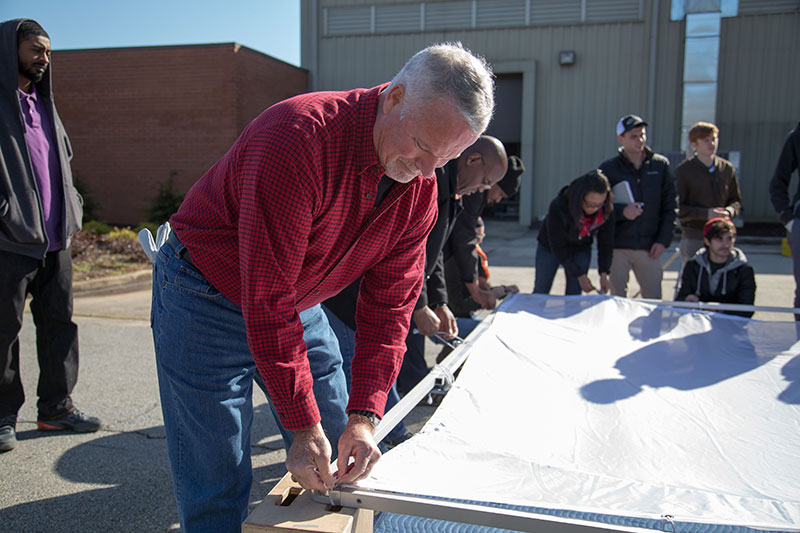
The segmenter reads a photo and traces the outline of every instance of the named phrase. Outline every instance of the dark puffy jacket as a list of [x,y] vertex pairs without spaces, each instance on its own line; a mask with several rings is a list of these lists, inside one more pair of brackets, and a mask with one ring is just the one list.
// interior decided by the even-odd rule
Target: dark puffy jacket
[[797,169],[800,176],[800,122],[797,126],[789,135],[782,148],[776,168],[769,187],[771,201],[781,220],[784,224],[796,217],[800,216],[800,183],[790,203],[789,196],[789,190],[792,174]]
[[[733,248],[729,261],[712,273],[711,265],[706,249],[702,248],[686,265],[683,270],[680,287],[676,300],[684,301],[689,294],[695,294],[700,301],[750,305],[754,304],[756,285],[753,267],[747,263],[746,255],[739,248]],[[754,312],[731,311],[725,313],[751,318]]]
[[[39,193],[25,139],[24,119],[18,96],[18,71],[17,28],[25,19],[16,19],[0,23],[0,110],[0,249],[6,251],[43,260],[49,245],[46,234]],[[62,242],[68,247],[70,237],[81,228],[82,200],[73,186],[69,161],[73,155],[65,129],[56,111],[51,91],[51,67],[47,67],[41,82],[36,84],[36,91],[49,111],[61,164],[63,199]]]
[[677,212],[676,187],[669,166],[669,161],[663,156],[654,153],[646,147],[646,158],[638,171],[624,154],[621,147],[617,156],[602,163],[599,168],[606,174],[612,187],[623,180],[629,181],[635,201],[644,203],[643,212],[637,219],[629,220],[623,216],[622,212],[626,205],[615,203],[614,210],[616,217],[614,240],[614,247],[622,249],[649,250],[656,241],[668,247],[672,239]]
[[565,186],[551,203],[547,214],[538,233],[537,241],[553,253],[568,275],[578,277],[585,274],[573,260],[575,253],[591,247],[594,234],[598,235],[598,272],[608,274],[610,270],[614,245],[614,222],[615,216],[613,210],[609,213],[609,218],[585,236],[580,237],[578,225],[569,212],[567,194],[568,186]]

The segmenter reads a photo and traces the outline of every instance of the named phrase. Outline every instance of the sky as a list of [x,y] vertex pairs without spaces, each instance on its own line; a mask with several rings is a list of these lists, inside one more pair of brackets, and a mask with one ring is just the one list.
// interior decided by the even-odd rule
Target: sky
[[300,0],[17,0],[0,0],[0,20],[19,18],[30,18],[39,22],[51,37],[51,45],[54,50],[85,48],[236,42],[296,66],[300,65]]

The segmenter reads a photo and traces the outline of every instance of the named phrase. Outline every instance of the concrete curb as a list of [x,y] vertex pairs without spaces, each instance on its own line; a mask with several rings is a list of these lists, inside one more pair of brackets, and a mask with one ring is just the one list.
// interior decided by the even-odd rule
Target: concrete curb
[[120,275],[86,280],[73,283],[73,292],[75,296],[105,294],[117,292],[123,292],[145,288],[152,283],[152,269],[144,269]]

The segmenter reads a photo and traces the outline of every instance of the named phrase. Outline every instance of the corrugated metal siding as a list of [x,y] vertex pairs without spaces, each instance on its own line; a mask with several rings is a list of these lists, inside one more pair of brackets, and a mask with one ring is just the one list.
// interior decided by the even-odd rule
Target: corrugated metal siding
[[402,4],[398,5],[376,6],[376,20],[375,22],[376,32],[419,31],[421,27],[420,16],[420,7],[416,4]]
[[325,24],[324,33],[329,36],[345,35],[363,33],[369,33],[371,28],[371,9],[368,7],[344,7],[333,9],[327,9],[325,12]]
[[800,11],[800,0],[739,0],[738,15],[745,15],[777,13]]
[[495,0],[491,2],[479,2],[477,5],[476,27],[520,26],[525,25],[525,0]]
[[[670,0],[642,0],[638,21],[580,24],[580,0],[531,0],[531,26],[526,28],[448,30],[320,38],[315,90],[371,86],[390,79],[411,55],[430,43],[456,39],[494,64],[535,63],[534,111],[527,121],[534,124],[523,136],[533,139],[532,155],[526,156],[526,180],[531,180],[530,194],[534,218],[545,214],[549,201],[563,184],[615,154],[618,145],[613,129],[620,116],[629,113],[641,114],[649,122],[648,143],[658,152],[676,151],[680,147],[684,21],[670,21]],[[796,54],[800,47],[800,13],[777,15],[740,16],[723,19],[721,43],[717,118],[721,131],[721,150],[741,150],[741,170],[746,220],[774,220],[766,189],[785,135],[800,119],[800,80]],[[647,117],[652,10],[659,3],[653,115]],[[432,7],[458,4],[462,25],[471,15],[470,2],[425,2],[426,15]],[[319,0],[319,8],[374,4],[366,0]],[[577,64],[564,68],[557,63],[560,50],[575,50]],[[540,26],[544,12],[554,21],[552,26]],[[565,16],[573,17],[571,25],[563,22]]]
[[581,13],[582,9],[581,0],[531,0],[531,24],[552,24],[573,23],[581,21]]
[[586,22],[592,22],[611,21],[634,20],[641,18],[641,0],[586,0]]
[[787,134],[800,120],[800,72],[797,53],[800,49],[800,12],[791,14],[744,16],[723,19],[721,37],[718,107],[717,111],[721,150],[737,150],[741,152],[740,181],[746,219],[776,220],[769,198],[768,187],[781,148]]
[[463,28],[470,28],[472,25],[472,4],[471,0],[463,1],[430,2],[425,4],[425,26],[427,30],[437,30]]

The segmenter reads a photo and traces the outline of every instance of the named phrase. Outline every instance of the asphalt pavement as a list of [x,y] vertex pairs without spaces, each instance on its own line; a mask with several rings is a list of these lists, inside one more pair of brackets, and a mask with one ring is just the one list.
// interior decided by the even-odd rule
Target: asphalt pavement
[[[73,397],[78,408],[103,420],[104,427],[94,434],[48,433],[36,431],[36,381],[38,377],[32,316],[26,313],[20,341],[22,377],[28,399],[19,413],[17,449],[0,455],[0,531],[48,532],[105,531],[167,531],[177,529],[177,514],[172,492],[149,323],[150,301],[149,272],[145,271],[115,279],[76,284],[75,319],[80,329],[81,362],[80,375]],[[493,284],[517,284],[524,293],[533,288],[536,231],[506,221],[488,220],[484,249],[488,254]],[[791,259],[781,255],[780,239],[741,239],[738,243],[756,269],[758,286],[756,305],[791,307],[794,289]],[[263,394],[256,390],[253,397],[256,412],[252,441],[254,481],[251,493],[251,506],[257,504],[285,472],[282,442]],[[664,296],[672,295],[679,265],[677,260],[665,270]],[[409,415],[410,427],[416,430],[433,410],[421,405]],[[792,315],[756,312],[755,320],[790,320]],[[563,274],[558,272],[552,294],[564,294]],[[439,349],[429,342],[428,357],[434,358]],[[664,262],[672,253],[672,248],[665,253]]]

